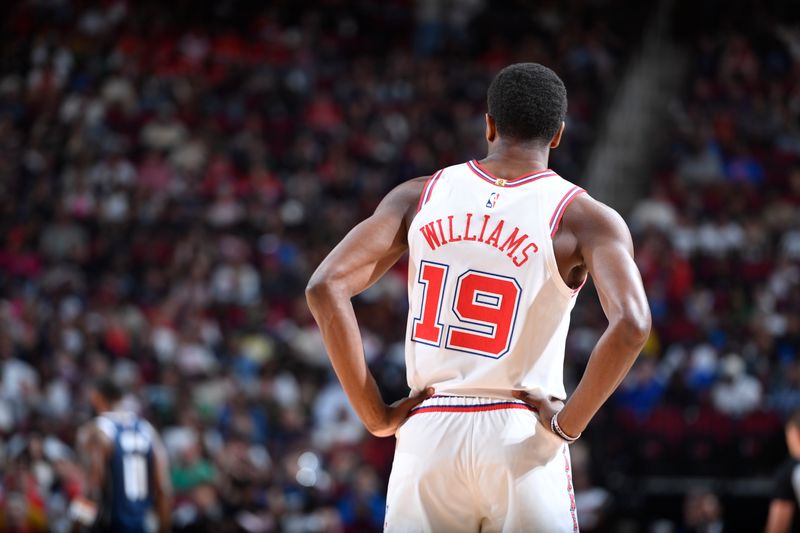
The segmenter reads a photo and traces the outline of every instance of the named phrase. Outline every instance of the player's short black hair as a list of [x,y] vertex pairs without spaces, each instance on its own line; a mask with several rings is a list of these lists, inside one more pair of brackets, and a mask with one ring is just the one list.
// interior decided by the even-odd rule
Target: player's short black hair
[[109,377],[99,378],[94,384],[95,388],[104,399],[113,404],[123,399],[124,391],[114,380]]
[[498,133],[502,137],[524,142],[537,140],[549,142],[559,129],[566,116],[567,106],[567,92],[564,84],[557,74],[550,69],[538,63],[518,63],[507,66],[496,75],[489,87],[487,94],[488,112],[494,119]]

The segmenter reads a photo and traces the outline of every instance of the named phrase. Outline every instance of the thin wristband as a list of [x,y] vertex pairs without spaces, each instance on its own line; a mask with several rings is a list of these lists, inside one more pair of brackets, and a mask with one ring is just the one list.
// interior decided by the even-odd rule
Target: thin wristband
[[551,419],[550,425],[552,432],[559,436],[563,440],[569,444],[573,443],[579,439],[582,433],[580,433],[576,436],[572,437],[565,433],[561,428],[558,423],[557,418],[558,413],[555,413]]

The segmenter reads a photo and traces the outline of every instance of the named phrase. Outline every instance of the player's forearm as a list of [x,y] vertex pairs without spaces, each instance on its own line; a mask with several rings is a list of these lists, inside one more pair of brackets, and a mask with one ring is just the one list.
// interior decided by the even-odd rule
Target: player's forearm
[[786,533],[790,530],[794,512],[794,502],[786,500],[773,500],[770,505],[767,524],[765,529],[765,533]]
[[158,528],[160,533],[167,533],[172,530],[171,507],[171,501],[165,500],[159,506],[158,512],[159,518],[159,523]]
[[84,498],[98,506],[102,498],[102,490],[104,473],[101,461],[104,459],[101,448],[90,442],[84,450],[86,456],[83,462],[85,470],[87,474],[84,492]]
[[332,281],[316,280],[311,282],[306,291],[307,300],[312,313],[319,327],[334,370],[344,390],[360,419],[371,433],[379,433],[385,420],[385,406],[376,383],[366,363],[363,352],[363,344],[348,290],[344,285]]
[[172,516],[173,498],[171,486],[166,479],[159,479],[159,486],[156,500],[157,504],[158,524],[158,530],[162,533],[166,533],[172,530]]
[[616,389],[627,374],[645,343],[650,332],[650,315],[646,312],[643,316],[633,317],[625,317],[610,324],[593,351],[583,376],[574,392],[558,416],[559,425],[567,434],[576,435],[582,432],[599,409]]

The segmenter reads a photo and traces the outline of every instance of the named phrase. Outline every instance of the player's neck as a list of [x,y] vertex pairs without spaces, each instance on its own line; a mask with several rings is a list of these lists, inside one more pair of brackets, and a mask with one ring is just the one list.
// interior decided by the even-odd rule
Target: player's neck
[[515,144],[499,142],[490,146],[486,157],[480,162],[492,173],[497,176],[508,179],[528,173],[548,168],[549,148],[545,146],[528,144]]
[[113,415],[130,415],[134,413],[123,404],[120,402],[113,404],[108,404],[104,406],[105,408],[98,411],[101,415],[115,414]]

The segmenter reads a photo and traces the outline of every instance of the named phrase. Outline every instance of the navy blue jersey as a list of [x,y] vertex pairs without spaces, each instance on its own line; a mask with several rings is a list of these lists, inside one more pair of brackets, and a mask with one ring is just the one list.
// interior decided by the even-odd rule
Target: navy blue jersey
[[794,509],[791,532],[795,532],[800,531],[800,506],[797,505],[800,501],[800,461],[793,458],[788,458],[783,464],[775,476],[773,482],[773,491],[772,498],[776,500],[780,500],[792,502]]
[[153,451],[154,431],[148,422],[131,413],[106,413],[96,419],[97,425],[113,444],[105,481],[103,500],[97,525],[98,530],[125,533],[144,533],[148,532],[148,518],[152,511],[154,502],[153,491]]

